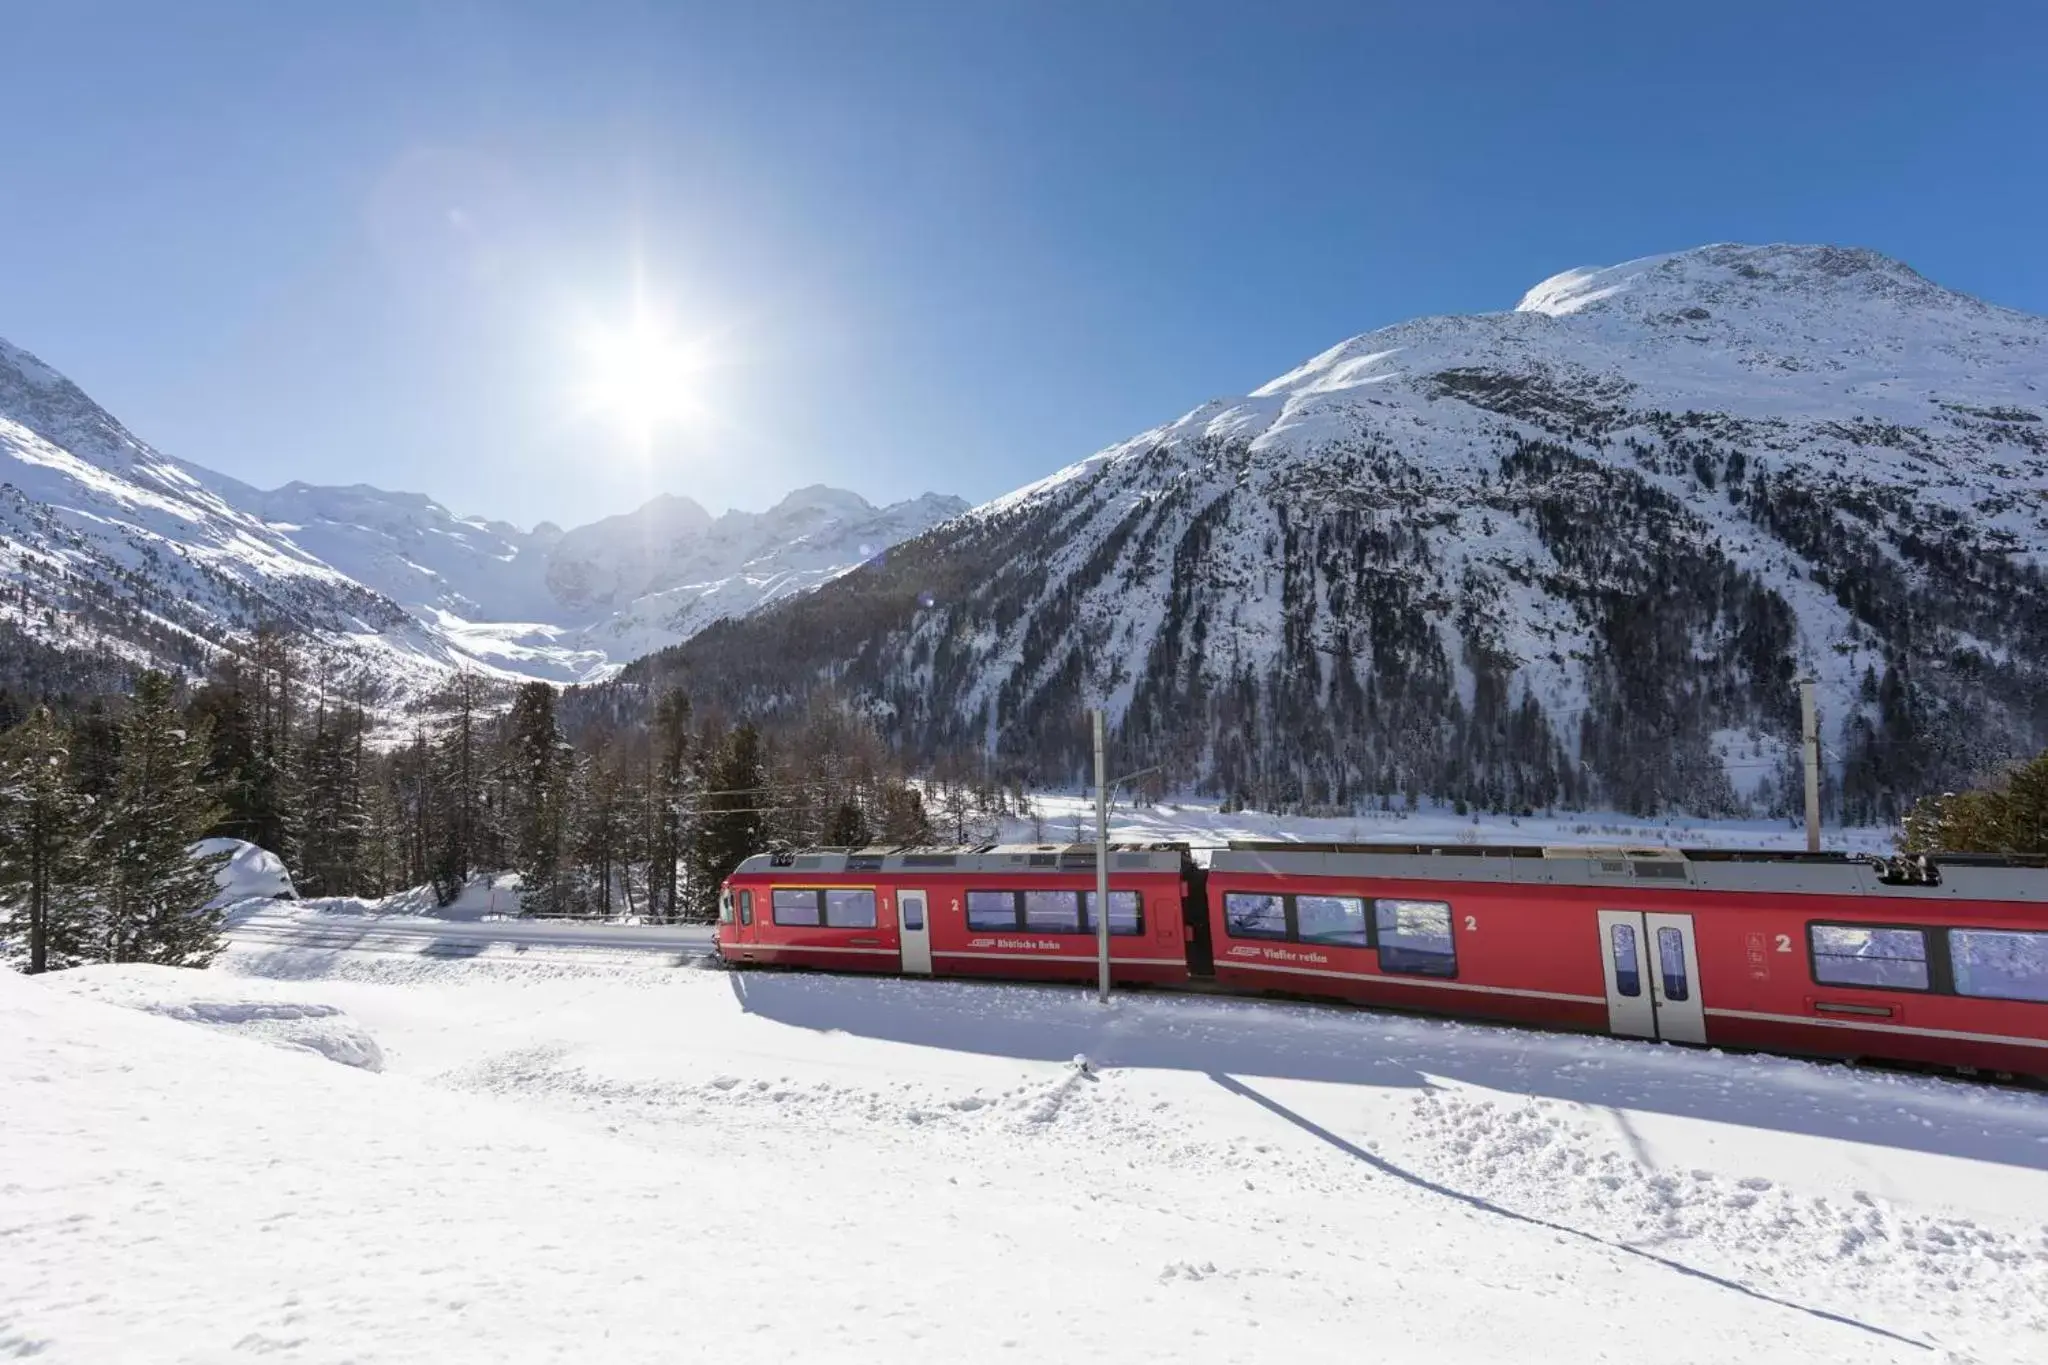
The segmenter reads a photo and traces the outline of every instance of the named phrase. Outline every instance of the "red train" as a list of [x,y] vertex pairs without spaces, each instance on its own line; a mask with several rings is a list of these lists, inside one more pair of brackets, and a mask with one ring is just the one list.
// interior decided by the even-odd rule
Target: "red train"
[[[1235,843],[1200,867],[1183,844],[1112,845],[1109,903],[1113,981],[1327,997],[1368,1005],[1664,1040],[1817,1055],[1874,1058],[2048,1078],[2048,863],[1965,856],[1893,860],[1822,854],[1491,846],[1402,846]],[[716,944],[727,962],[908,974],[1093,982],[1097,969],[1094,845],[823,849],[751,856],[724,886]]]

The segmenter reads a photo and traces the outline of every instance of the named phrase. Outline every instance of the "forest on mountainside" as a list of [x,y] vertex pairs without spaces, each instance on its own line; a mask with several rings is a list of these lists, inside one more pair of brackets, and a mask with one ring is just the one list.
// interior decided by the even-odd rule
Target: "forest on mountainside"
[[[675,684],[724,707],[770,716],[833,697],[864,711],[911,763],[985,750],[1003,773],[1037,785],[1083,781],[1090,761],[1086,709],[1111,698],[1116,768],[1160,768],[1164,786],[1268,810],[1319,813],[1434,802],[1504,813],[1602,805],[1633,814],[1793,814],[1800,806],[1796,677],[1817,664],[1836,673],[1822,787],[1827,817],[1852,824],[1894,823],[1916,799],[2048,746],[2048,582],[1948,507],[1843,479],[1827,486],[1746,444],[1742,426],[1698,414],[1658,414],[1658,434],[1612,442],[1575,411],[1545,440],[1503,427],[1477,486],[1454,480],[1378,442],[1334,443],[1314,460],[1263,473],[1248,445],[1210,439],[1137,453],[1020,503],[928,533],[823,589],[744,620],[729,620],[627,669],[624,680],[651,691]],[[1831,620],[1829,639],[1802,638],[1802,615]]]
[[[65,691],[0,686],[0,934],[26,953],[39,936],[50,966],[85,960],[203,961],[218,923],[203,910],[213,884],[181,882],[181,909],[142,915],[143,929],[127,930],[118,890],[166,873],[136,871],[130,855],[147,844],[122,831],[152,810],[167,822],[149,857],[208,836],[243,840],[280,855],[300,896],[377,897],[425,885],[446,905],[475,877],[509,870],[520,874],[524,914],[674,920],[711,918],[719,884],[744,857],[772,846],[986,839],[1002,816],[1030,813],[1028,798],[969,765],[943,764],[914,786],[871,726],[825,703],[767,729],[692,704],[673,689],[621,720],[592,712],[565,729],[555,688],[543,683],[509,684],[462,672],[414,708],[397,742],[363,695],[339,687],[307,640],[263,629],[244,653],[223,655],[196,686],[146,671],[117,691],[97,691],[89,674]],[[123,782],[141,764],[159,786],[125,797]]]

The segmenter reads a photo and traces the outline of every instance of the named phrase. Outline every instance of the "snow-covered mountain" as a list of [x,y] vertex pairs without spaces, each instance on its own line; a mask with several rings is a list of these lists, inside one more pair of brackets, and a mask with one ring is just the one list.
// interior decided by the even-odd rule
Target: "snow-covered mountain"
[[1351,805],[1428,794],[1512,809],[1594,798],[1638,810],[1681,804],[1706,813],[1781,806],[1796,770],[1796,675],[1820,680],[1830,803],[1869,819],[1926,789],[2048,740],[2048,321],[1957,294],[1876,253],[1828,246],[1714,246],[1546,279],[1506,313],[1420,319],[1346,341],[1245,396],[1212,401],[933,531],[799,603],[711,629],[628,676],[686,668],[694,686],[758,708],[829,682],[869,702],[902,740],[925,751],[984,747],[1036,777],[1070,781],[1084,770],[1084,706],[1106,698],[1123,766],[1165,765],[1173,780],[1269,804]]
[[967,507],[958,499],[929,495],[880,509],[843,490],[805,488],[766,513],[730,512],[716,519],[685,497],[659,497],[634,513],[564,532],[546,523],[528,533],[503,523],[458,517],[424,495],[296,483],[265,491],[154,451],[70,382],[27,352],[0,340],[0,640],[47,671],[53,658],[161,663],[196,672],[223,642],[265,620],[285,623],[329,641],[342,672],[360,671],[406,692],[430,684],[458,664],[562,682],[601,678],[641,651],[673,644],[707,623],[815,586]]

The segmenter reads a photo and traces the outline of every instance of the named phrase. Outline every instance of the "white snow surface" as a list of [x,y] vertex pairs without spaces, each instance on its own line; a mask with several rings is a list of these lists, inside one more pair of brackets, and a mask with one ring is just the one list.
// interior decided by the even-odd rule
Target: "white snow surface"
[[[1802,1062],[1268,1002],[1126,993],[1105,1009],[1081,990],[712,970],[662,949],[499,939],[466,956],[292,941],[287,930],[347,920],[310,904],[264,903],[273,937],[243,938],[185,992],[131,968],[0,979],[0,1284],[0,1351],[44,1361],[201,1361],[260,1354],[295,1361],[735,1360],[1579,1361],[1770,1362],[2035,1362],[2048,1335],[2048,1095]],[[386,1067],[376,1075],[105,1001],[250,997],[256,987],[343,1012],[376,1036]]]
[[213,904],[223,906],[260,898],[294,897],[296,892],[287,869],[277,854],[246,841],[229,838],[207,838],[194,843],[189,851],[195,858],[227,852],[230,859],[216,872],[216,883],[220,890]]
[[382,1070],[383,1058],[377,1043],[362,1027],[336,1006],[302,1000],[295,992],[267,981],[147,964],[86,965],[50,975],[46,984],[71,994],[190,1023],[273,1046],[309,1052],[341,1064],[371,1071]]

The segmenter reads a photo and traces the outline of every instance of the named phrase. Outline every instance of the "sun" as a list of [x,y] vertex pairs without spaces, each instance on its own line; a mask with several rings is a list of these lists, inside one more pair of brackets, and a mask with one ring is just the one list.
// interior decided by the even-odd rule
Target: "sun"
[[609,417],[645,440],[658,428],[694,423],[703,413],[699,383],[708,361],[704,346],[679,337],[659,316],[642,306],[624,328],[590,327],[579,337],[585,368],[579,396],[587,410]]

